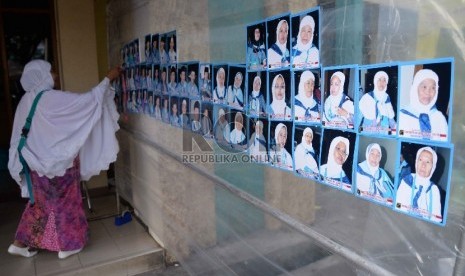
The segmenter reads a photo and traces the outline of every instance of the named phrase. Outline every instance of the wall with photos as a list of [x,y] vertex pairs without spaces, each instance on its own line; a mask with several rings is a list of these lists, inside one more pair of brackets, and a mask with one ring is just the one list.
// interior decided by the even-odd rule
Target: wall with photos
[[[453,32],[446,21],[439,25],[443,46],[433,51],[422,46],[424,39],[438,41],[423,35],[422,14],[439,13],[442,9],[424,4],[391,3],[386,5],[372,1],[344,4],[323,0],[319,7],[298,1],[284,2],[264,1],[256,6],[239,5],[230,11],[216,1],[182,5],[176,1],[166,5],[162,14],[151,1],[128,2],[114,1],[108,5],[111,16],[110,26],[119,27],[110,36],[112,60],[124,61],[121,50],[139,40],[140,62],[146,62],[143,45],[156,34],[169,46],[171,34],[176,34],[177,70],[171,70],[171,65],[166,66],[166,75],[171,72],[178,83],[190,75],[195,59],[201,62],[195,71],[199,86],[205,72],[200,65],[207,62],[212,81],[211,94],[218,87],[215,78],[224,68],[227,85],[241,72],[245,95],[253,90],[253,79],[259,73],[267,92],[267,103],[271,105],[274,78],[282,74],[287,87],[294,87],[285,94],[291,114],[296,111],[295,99],[299,79],[304,79],[303,70],[280,68],[253,68],[245,57],[249,30],[261,23],[276,27],[282,16],[287,16],[289,23],[295,17],[318,10],[318,43],[320,64],[309,65],[321,94],[321,120],[297,122],[284,111],[282,117],[267,116],[263,118],[265,136],[270,144],[265,147],[265,158],[272,157],[272,140],[279,141],[278,130],[286,127],[289,141],[284,146],[293,160],[289,166],[268,159],[262,164],[256,162],[209,162],[202,159],[184,164],[176,163],[177,158],[185,158],[186,141],[201,134],[185,130],[168,116],[167,121],[157,120],[145,108],[126,111],[129,95],[121,107],[123,131],[119,134],[124,144],[117,165],[117,183],[124,197],[131,202],[157,238],[182,260],[189,262],[200,252],[218,257],[215,253],[203,251],[233,237],[243,241],[251,235],[286,228],[282,223],[222,190],[204,179],[202,173],[217,177],[267,203],[267,207],[280,211],[314,231],[352,251],[359,258],[367,259],[370,265],[364,269],[386,269],[394,273],[413,273],[412,263],[419,264],[421,273],[451,272],[459,266],[443,265],[456,259],[454,247],[460,247],[461,236],[457,226],[462,225],[463,207],[457,196],[461,193],[460,174],[452,172],[452,158],[461,152],[461,143],[451,143],[459,130],[451,127],[460,115],[452,105],[464,94],[452,89],[460,81],[452,77],[463,69],[463,62],[455,52],[443,53],[442,47],[455,48],[457,44],[450,38]],[[425,137],[423,128],[410,130],[400,125],[407,121],[400,112],[409,100],[401,87],[412,81],[414,74],[423,68],[438,72],[441,98],[437,109],[448,117],[447,130],[429,132],[432,136]],[[423,196],[427,204],[441,198],[442,210],[434,211],[428,207],[412,207],[416,196],[415,185],[409,184],[410,204],[394,194],[403,188],[398,164],[403,149],[408,149],[407,159],[417,172],[415,155],[424,146],[431,146],[439,157],[434,162],[444,172],[435,179],[443,194],[428,197],[428,192]],[[297,145],[309,127],[319,144],[315,147],[321,154],[316,163],[321,169],[330,157],[322,154],[339,148],[330,144],[334,137],[349,142],[345,154],[352,164],[344,169],[351,183],[329,179],[320,169],[316,174],[295,172]],[[392,105],[399,125],[373,129],[363,124],[363,108],[358,109],[365,93],[373,89],[373,78],[378,71],[388,72],[389,84],[395,83]],[[363,193],[356,165],[367,159],[374,142],[379,146],[380,161],[393,185],[392,197],[386,199],[372,190]],[[323,108],[331,100],[330,87],[336,72],[342,72],[348,95],[355,104],[352,122],[331,120],[331,109]],[[244,115],[237,107],[221,103],[221,97],[211,102],[199,99],[199,110],[207,110],[213,125],[226,109],[233,130],[237,117],[246,128],[244,134],[250,142],[256,121],[244,104]],[[228,142],[226,148],[216,139],[205,139],[211,153],[221,161],[228,155],[249,156],[251,145]],[[167,103],[182,112],[184,99],[193,113],[197,104],[189,102],[189,93],[179,90],[174,97],[167,95]],[[190,26],[207,22],[202,31],[186,32]],[[204,156],[205,150],[199,143],[190,155]],[[347,15],[356,12],[367,20],[346,20]],[[437,261],[424,263],[417,258],[418,254],[430,258],[435,257]],[[195,52],[196,41],[205,44],[207,32],[209,44]],[[147,100],[157,95],[147,90]],[[380,257],[380,253],[397,256],[393,258]],[[427,242],[434,250],[422,249]],[[440,7],[449,11],[451,7],[447,3]],[[133,94],[144,99],[144,91]],[[373,233],[383,232],[382,240]],[[410,16],[420,10],[419,18]],[[188,231],[191,227],[205,232]],[[266,50],[273,43],[266,40]],[[243,98],[245,104],[250,104],[248,97]],[[201,18],[196,15],[199,10],[203,11]],[[179,10],[188,12],[179,17]],[[293,56],[288,58],[291,63],[297,58]],[[164,100],[162,87],[159,99]],[[148,11],[158,14],[151,17]],[[193,35],[204,39],[193,39]]]

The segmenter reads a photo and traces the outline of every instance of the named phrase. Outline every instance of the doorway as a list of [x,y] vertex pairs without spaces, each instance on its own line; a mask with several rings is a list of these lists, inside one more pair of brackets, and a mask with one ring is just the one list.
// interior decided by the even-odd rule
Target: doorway
[[33,59],[43,59],[47,60],[57,69],[57,49],[54,6],[54,0],[0,0],[0,38],[0,83],[0,126],[2,130],[0,133],[0,180],[2,184],[0,187],[0,202],[5,201],[19,194],[19,190],[9,174],[7,166],[8,160],[8,152],[15,111],[18,104],[24,92],[20,83],[20,79],[23,68],[26,63]]

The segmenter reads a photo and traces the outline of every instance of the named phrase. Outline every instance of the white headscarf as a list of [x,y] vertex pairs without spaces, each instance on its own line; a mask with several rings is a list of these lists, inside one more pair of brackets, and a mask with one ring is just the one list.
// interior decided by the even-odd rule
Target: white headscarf
[[335,95],[335,96],[330,93],[328,99],[330,99],[332,104],[331,106],[338,106],[343,96],[344,85],[345,81],[345,76],[342,72],[338,71],[334,73],[333,73],[330,79],[330,81],[335,77],[337,77],[340,81],[340,88],[337,95]]
[[[438,75],[433,71],[429,69],[423,69],[418,71],[415,75],[412,85],[410,89],[410,104],[411,108],[415,110],[419,113],[428,113],[431,109],[436,103],[438,95],[438,91],[439,87],[438,82]],[[421,82],[426,79],[431,79],[435,81],[436,85],[436,92],[434,97],[431,102],[427,105],[423,105],[419,100],[418,95],[418,88]]]
[[[105,78],[100,84],[87,93],[75,93],[53,90],[46,91],[38,103],[25,146],[21,152],[31,170],[36,172],[41,176],[52,178],[56,176],[63,176],[68,168],[72,167],[74,159],[79,155],[80,161],[80,170],[82,179],[87,180],[92,176],[98,174],[101,170],[108,169],[109,163],[116,161],[116,155],[119,149],[115,134],[119,127],[117,123],[119,116],[116,110],[114,99],[114,91],[110,90],[109,79]],[[53,79],[50,72],[51,64],[42,60],[35,60],[30,62],[25,66],[21,81],[22,86],[27,92],[21,99],[16,111],[10,146],[8,167],[13,178],[22,186],[20,173],[22,169],[17,150],[22,129],[37,92],[53,88]]]
[[274,88],[278,78],[282,78],[284,86],[285,85],[286,85],[284,78],[281,74],[279,74],[275,76],[273,80],[271,90],[272,88],[272,96],[273,100],[270,105],[274,112],[280,114],[281,114],[281,111],[285,116],[286,109],[287,107],[285,99],[285,94],[282,100],[278,100],[275,96],[275,88]]
[[305,87],[305,83],[309,80],[315,81],[315,77],[313,73],[312,72],[307,70],[302,73],[299,84],[298,89],[298,95],[296,95],[296,97],[299,101],[303,103],[305,107],[310,108],[311,108],[317,104],[313,97],[313,92],[312,90],[312,95],[309,99],[306,94]]
[[310,141],[310,144],[307,144],[306,141],[305,137],[307,133],[310,133],[313,140],[313,132],[311,128],[310,127],[306,127],[303,132],[302,138],[301,139],[301,143],[306,150],[310,151],[314,151],[312,143]]
[[[255,97],[257,97],[260,93],[260,91],[257,91],[253,90],[252,92],[252,96]],[[255,83],[255,82],[258,78],[259,83],[260,81],[260,87],[261,85],[261,80],[260,76],[256,76],[254,79],[253,83]]]
[[[387,86],[382,90],[377,87],[377,83],[379,79],[383,77],[386,79],[386,83],[388,84],[389,78],[386,72],[382,71],[378,71],[375,75],[373,80],[374,88],[373,92],[374,98],[366,94],[362,96],[359,103],[360,111],[364,117],[370,120],[380,120],[380,115],[386,116],[389,118],[394,118],[395,114],[391,103],[385,103],[387,99],[388,95],[386,92]],[[378,108],[379,115],[377,119],[376,113]]]
[[389,78],[386,72],[382,71],[379,71],[375,74],[374,79],[374,95],[375,97],[378,101],[385,102],[387,97],[386,89],[387,91],[387,86],[382,90],[379,89],[377,85],[378,80],[383,77],[386,79],[386,85],[389,81]]
[[279,144],[278,140],[279,134],[279,133],[282,128],[285,128],[287,134],[287,128],[285,124],[281,123],[280,123],[276,126],[275,131],[275,140],[277,148]]
[[54,85],[54,81],[51,72],[51,65],[49,62],[42,60],[33,60],[27,64],[24,68],[23,73],[21,77],[20,82],[24,90],[28,93],[37,93],[44,90],[48,90],[52,89]]
[[[243,78],[243,76],[241,72],[237,72],[235,76],[234,80],[235,81],[235,78],[239,76],[242,82]],[[239,87],[240,89],[240,86],[238,87],[235,86],[235,82],[234,81],[233,83],[234,88],[238,89]]]
[[378,166],[372,166],[369,161],[369,156],[371,152],[373,149],[377,149],[378,150],[380,154],[380,158],[382,157],[382,153],[380,145],[376,143],[372,143],[368,145],[366,149],[366,163],[372,175],[374,175],[379,168],[379,163]]
[[429,176],[425,178],[426,177],[421,177],[417,172],[416,176],[416,179],[417,183],[424,185],[429,185],[431,177],[432,177],[436,168],[437,162],[437,155],[435,151],[430,147],[422,147],[417,151],[415,164],[418,162],[421,152],[426,151],[430,152],[432,154],[433,160],[432,168]]
[[304,17],[303,17],[300,22],[298,35],[297,37],[297,41],[296,48],[300,51],[307,51],[312,46],[313,38],[313,34],[307,44],[303,44],[301,40],[300,34],[303,27],[309,25],[311,28],[313,32],[315,28],[315,22],[313,18],[309,15],[308,15]]
[[[225,85],[226,78],[225,71],[223,67],[220,67],[217,72],[216,77],[216,81],[217,87],[219,87],[223,88]],[[221,74],[222,72],[225,77],[225,79],[222,85],[223,86],[220,86],[219,81],[219,76],[220,72]]]
[[334,152],[336,148],[336,146],[339,142],[343,142],[346,147],[345,151],[346,155],[344,159],[344,163],[347,159],[349,154],[349,147],[350,143],[348,139],[344,137],[340,136],[336,136],[331,142],[330,147],[328,153],[328,158],[326,166],[327,170],[327,177],[335,177],[335,176],[339,177],[341,172],[343,171],[342,169],[342,165],[340,165],[335,161],[334,156]]
[[280,43],[278,37],[279,39],[279,31],[282,25],[282,24],[286,23],[287,25],[287,29],[289,32],[289,25],[287,21],[283,19],[284,20],[279,21],[279,22],[276,29],[276,44],[283,54],[286,52],[287,48],[287,38],[283,45]]

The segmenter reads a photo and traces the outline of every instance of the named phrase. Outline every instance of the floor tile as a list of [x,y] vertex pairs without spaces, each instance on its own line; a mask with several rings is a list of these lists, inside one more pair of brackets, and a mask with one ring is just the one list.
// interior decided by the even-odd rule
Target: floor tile
[[106,262],[110,260],[122,257],[122,256],[126,254],[119,249],[111,238],[99,238],[101,239],[92,240],[87,244],[83,251],[79,252],[79,258],[83,266],[88,266],[97,264],[102,262]]
[[5,263],[1,265],[0,269],[2,275],[14,276],[35,275],[35,262],[34,257],[30,258],[26,258],[19,256],[13,256],[8,263]]
[[146,233],[136,233],[123,237],[115,238],[114,240],[116,244],[120,251],[128,255],[133,254],[152,251],[159,247],[157,243]]
[[106,228],[112,238],[117,238],[124,237],[137,233],[146,233],[146,231],[142,225],[136,221],[137,220],[133,217],[132,221],[129,222],[125,224],[118,226],[114,225],[115,219],[116,218],[113,218],[103,219],[102,222]]
[[78,269],[82,267],[78,256],[80,253],[71,256],[65,259],[58,259],[58,252],[40,251],[35,257],[36,275],[45,275],[56,274],[73,270]]

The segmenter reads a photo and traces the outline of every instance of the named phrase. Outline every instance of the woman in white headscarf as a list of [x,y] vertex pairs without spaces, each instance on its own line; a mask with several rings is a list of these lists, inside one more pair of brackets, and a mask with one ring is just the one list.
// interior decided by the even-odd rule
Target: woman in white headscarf
[[313,138],[313,132],[310,127],[306,127],[303,132],[301,143],[296,146],[294,155],[295,157],[295,168],[298,173],[306,175],[313,175],[317,176],[319,171],[318,169],[317,158],[315,151],[312,144]]
[[212,137],[212,122],[209,115],[209,111],[208,108],[204,107],[203,115],[201,121],[201,132],[205,137],[210,138]]
[[286,149],[285,146],[287,139],[287,133],[288,135],[287,127],[283,123],[279,123],[275,129],[274,136],[276,145],[274,149],[270,152],[270,158],[272,163],[277,166],[288,170],[292,170],[293,168],[292,156],[290,154]]
[[315,78],[314,74],[310,71],[304,71],[300,78],[298,89],[298,94],[294,98],[294,116],[296,117],[295,121],[319,121],[320,117],[320,112],[321,106],[319,101],[313,97]]
[[268,113],[269,113],[271,118],[274,119],[287,120],[291,120],[291,108],[287,106],[286,99],[286,84],[284,78],[280,73],[274,77],[271,88],[272,94],[272,101],[270,105]]
[[199,132],[201,131],[200,112],[200,105],[198,101],[196,101],[194,105],[194,107],[192,117],[191,128],[193,132]]
[[252,30],[254,31],[252,39],[248,42],[247,49],[247,61],[249,65],[250,69],[257,69],[261,68],[266,67],[266,57],[265,44],[262,40],[262,32],[259,26],[257,26]]
[[227,91],[228,99],[228,105],[232,106],[236,108],[241,109],[243,108],[244,101],[244,97],[243,92],[241,87],[243,79],[243,76],[241,72],[237,72],[234,78],[234,83],[228,87],[228,93]]
[[319,67],[319,51],[313,43],[313,37],[315,29],[315,22],[312,16],[308,15],[302,18],[300,22],[299,31],[297,36],[297,40],[296,45],[292,48],[293,62],[296,68],[313,67]]
[[266,162],[267,160],[267,144],[266,139],[263,134],[263,122],[259,120],[257,120],[255,124],[255,132],[251,135],[249,143],[249,154],[252,158],[253,161],[262,162]]
[[363,95],[359,102],[359,110],[361,114],[360,119],[360,125],[363,131],[373,133],[388,134],[390,130],[396,128],[396,123],[394,119],[395,113],[389,96],[386,92],[389,78],[386,72],[382,71],[379,71],[375,74],[373,83],[374,85],[374,90]]
[[242,130],[243,128],[243,117],[241,112],[237,112],[235,115],[234,122],[234,128],[230,133],[230,143],[232,144],[236,144],[243,145],[245,141],[245,136]]
[[423,147],[418,150],[416,155],[415,172],[408,175],[403,178],[400,183],[396,195],[396,208],[401,211],[406,212],[437,222],[442,222],[442,211],[440,191],[436,184],[431,181],[431,178],[436,168],[437,160],[437,153],[430,147]]
[[[11,175],[20,186],[22,196],[30,198],[19,223],[14,242],[8,249],[8,253],[29,257],[35,255],[38,251],[29,251],[30,248],[44,249],[58,252],[58,258],[65,258],[82,250],[87,240],[88,225],[83,208],[80,187],[80,180],[88,180],[91,176],[99,174],[101,170],[108,169],[110,163],[114,162],[119,149],[115,134],[118,129],[118,115],[114,101],[114,92],[110,88],[110,82],[119,76],[120,69],[116,68],[109,71],[105,79],[88,93],[73,93],[53,89],[56,75],[52,74],[50,62],[42,60],[34,60],[25,65],[20,81],[22,86],[26,92],[21,99],[16,111],[10,146],[8,167]],[[29,132],[22,130],[36,97],[40,98],[33,116]],[[23,140],[26,135],[24,147],[19,147]]]
[[327,163],[320,166],[320,174],[325,182],[335,182],[336,186],[340,187],[343,183],[351,185],[350,179],[344,171],[342,167],[349,155],[349,149],[350,143],[348,139],[344,137],[339,136],[334,138],[331,142],[330,147],[328,153]]
[[351,124],[353,127],[354,107],[353,101],[344,93],[345,76],[342,72],[338,71],[331,76],[330,83],[330,95],[325,99],[324,106],[324,112],[323,121],[327,123],[327,125],[338,127],[349,127]]
[[214,88],[213,95],[213,101],[216,103],[225,104],[227,99],[227,92],[225,84],[226,73],[223,67],[220,67],[217,72],[216,75],[216,87]]
[[157,96],[155,100],[154,115],[155,118],[159,120],[161,120],[161,111],[160,100],[160,96]]
[[260,76],[255,76],[254,80],[253,81],[252,92],[250,93],[248,105],[249,105],[249,111],[250,115],[255,116],[257,116],[265,114],[265,110],[266,106],[264,96],[260,91],[261,87],[261,80]]
[[377,198],[392,199],[394,194],[393,192],[394,186],[392,181],[384,169],[380,168],[380,162],[382,157],[382,153],[380,145],[376,143],[372,143],[367,146],[365,156],[366,156],[366,160],[358,164],[357,169],[356,180],[357,190],[359,190],[362,195],[367,195],[374,196]]
[[444,115],[436,107],[436,103],[438,95],[438,75],[433,71],[429,69],[423,69],[416,72],[410,91],[410,101],[408,106],[401,109],[399,116],[399,127],[400,135],[407,137],[445,141],[448,139],[448,124]]
[[290,55],[287,46],[289,27],[288,22],[284,19],[278,22],[276,33],[276,42],[269,47],[267,52],[269,68],[277,68],[282,67],[289,66],[290,62]]

